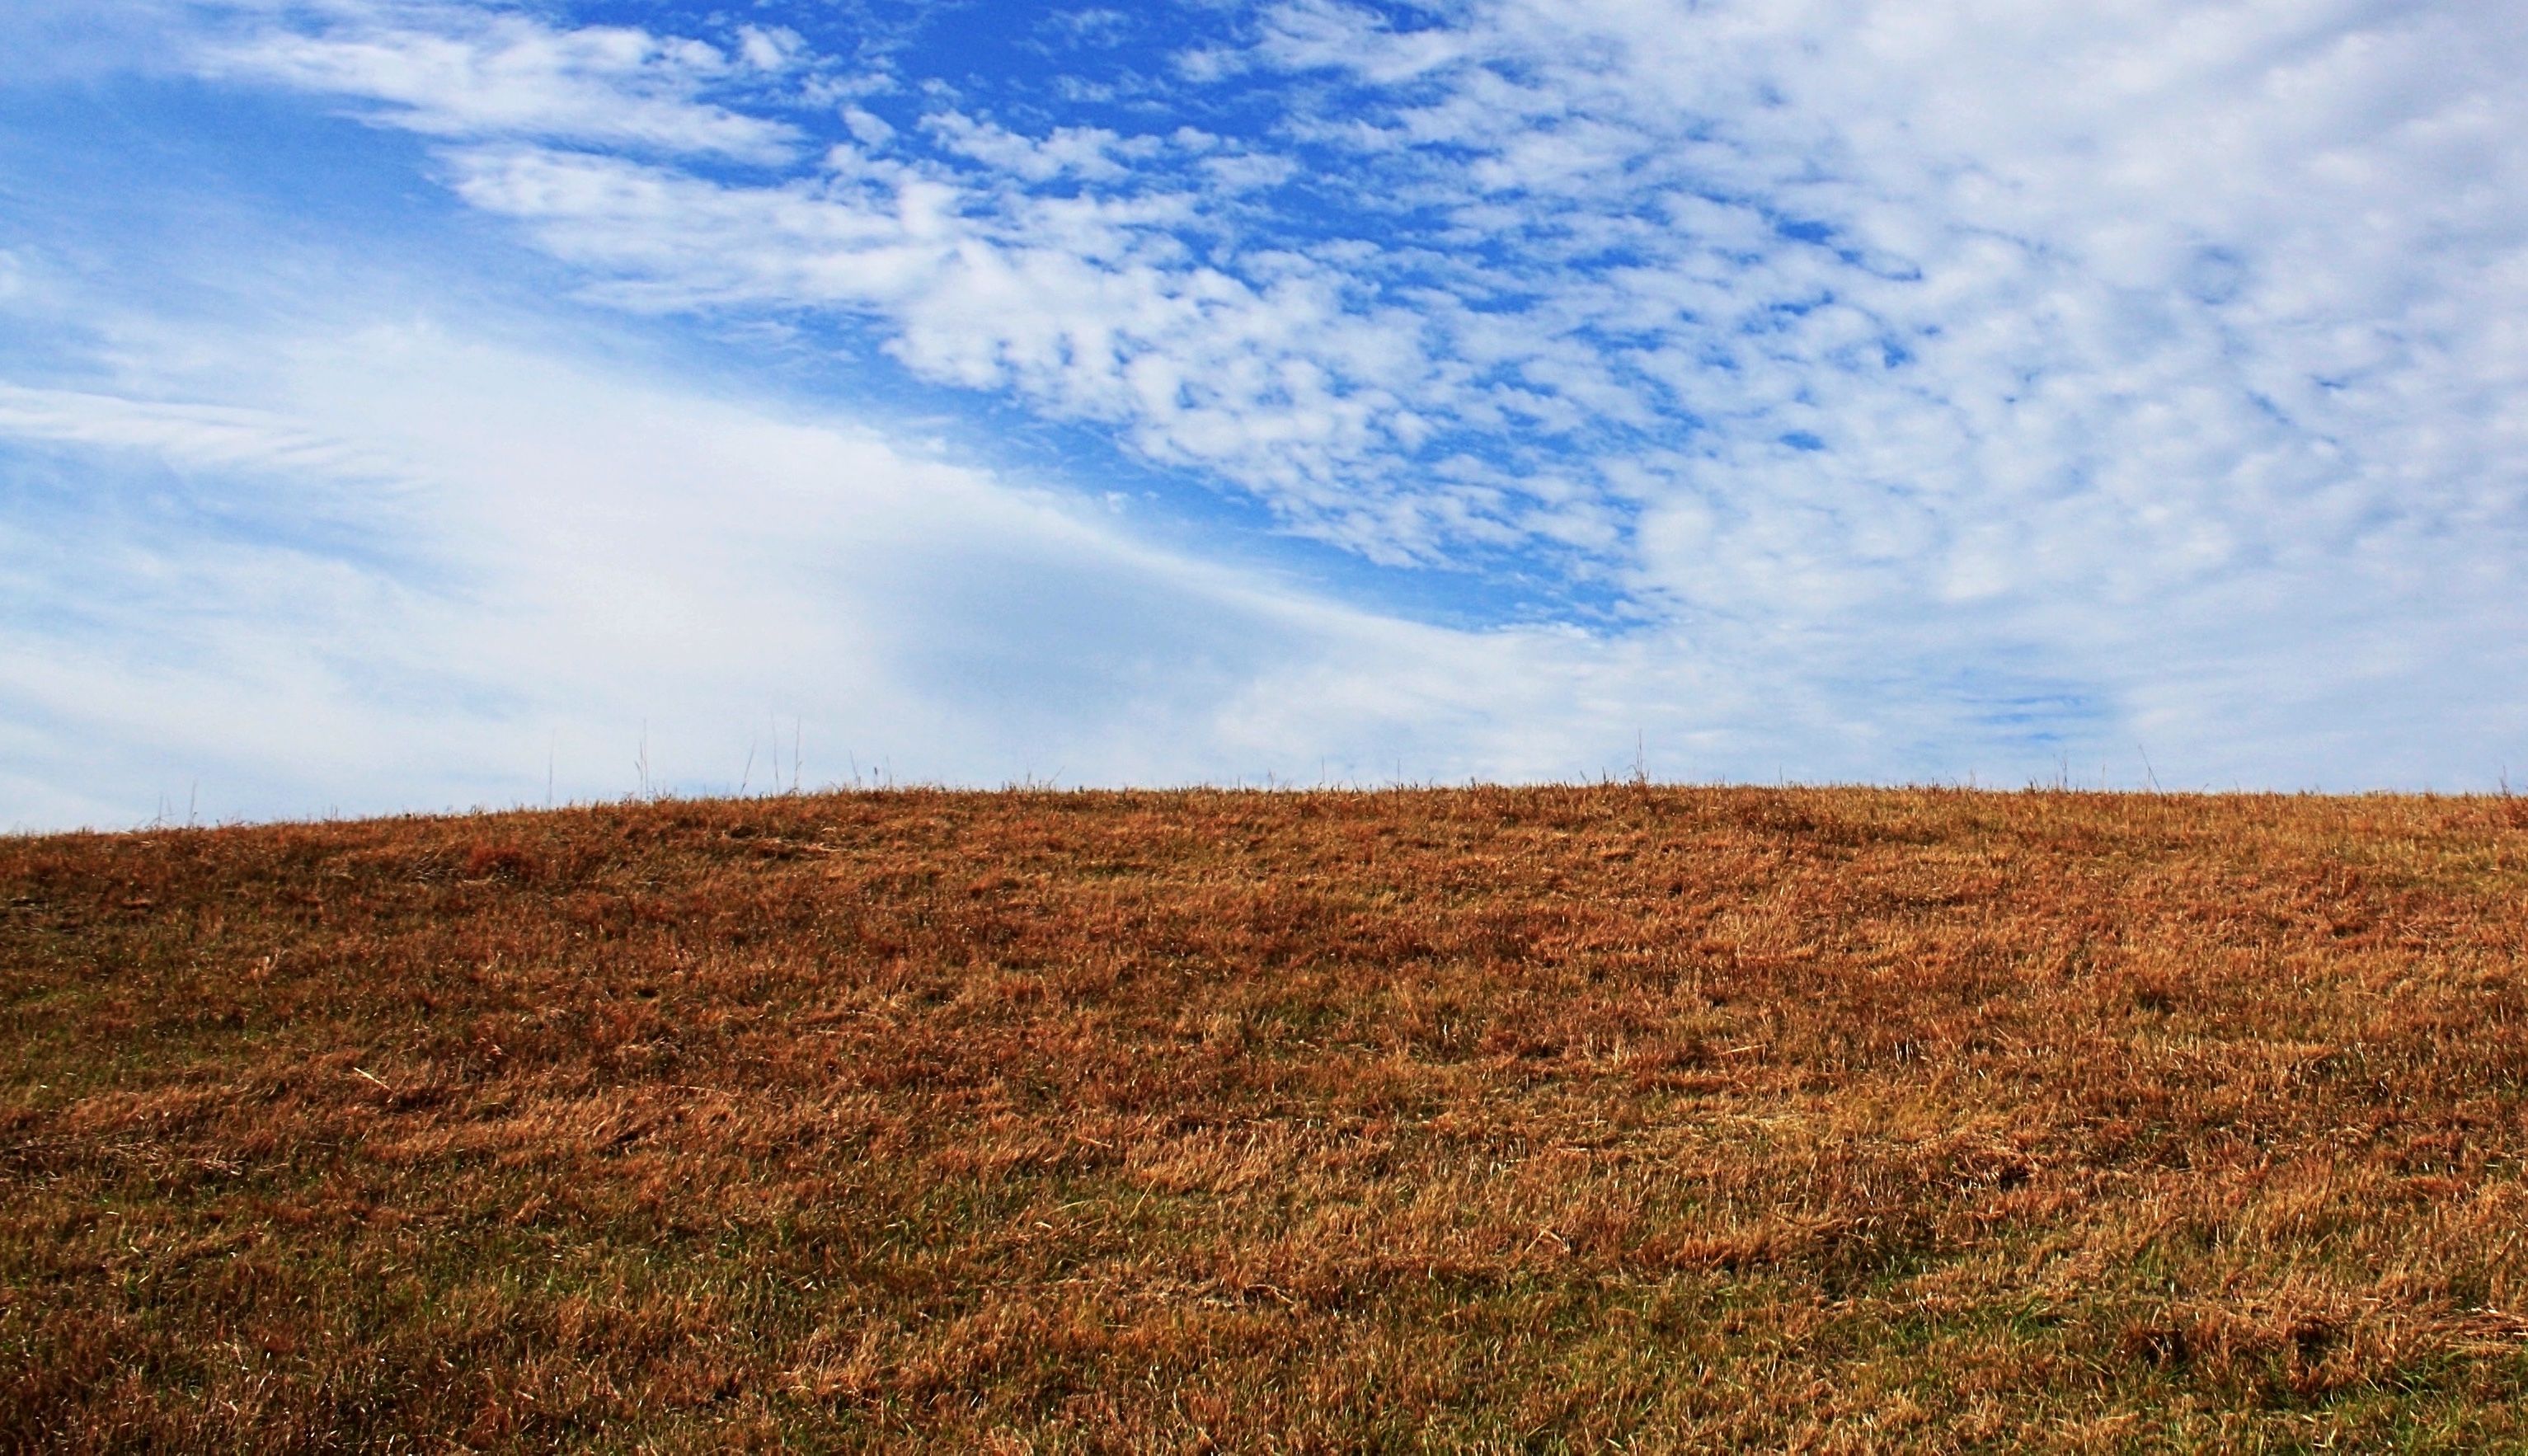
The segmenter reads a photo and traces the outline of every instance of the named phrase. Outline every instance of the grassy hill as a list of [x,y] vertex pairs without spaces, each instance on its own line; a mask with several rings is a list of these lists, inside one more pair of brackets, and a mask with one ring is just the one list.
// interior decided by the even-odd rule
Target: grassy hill
[[2528,1446],[2528,806],[2508,801],[1602,788],[1379,793],[869,794],[375,822],[0,840],[0,1447],[801,1446],[965,1449],[1226,1449],[2279,1445]]

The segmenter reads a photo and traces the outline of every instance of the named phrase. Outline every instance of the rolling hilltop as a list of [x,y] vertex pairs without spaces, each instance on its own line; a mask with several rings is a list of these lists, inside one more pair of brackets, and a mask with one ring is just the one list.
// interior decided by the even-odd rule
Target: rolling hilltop
[[2405,1444],[2462,1449],[2528,1444],[2528,808],[2512,801],[1598,788],[1357,793],[857,794],[428,819],[0,840],[0,1448],[837,1447],[974,1449],[1505,1449]]

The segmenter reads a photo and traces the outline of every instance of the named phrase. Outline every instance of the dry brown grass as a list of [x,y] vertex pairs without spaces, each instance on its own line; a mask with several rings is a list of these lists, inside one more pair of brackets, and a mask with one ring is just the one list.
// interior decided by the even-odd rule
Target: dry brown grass
[[0,1444],[70,1449],[803,1445],[961,1449],[2380,1446],[2528,1446],[2528,810],[2504,800],[2184,798],[1841,791],[1675,791],[1616,787],[1365,794],[867,795],[0,843]]

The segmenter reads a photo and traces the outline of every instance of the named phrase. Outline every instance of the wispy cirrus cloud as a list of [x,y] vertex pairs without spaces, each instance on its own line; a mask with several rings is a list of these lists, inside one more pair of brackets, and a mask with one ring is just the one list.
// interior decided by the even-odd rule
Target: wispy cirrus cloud
[[395,473],[393,463],[267,410],[194,401],[158,401],[97,391],[26,388],[0,383],[0,438],[48,444],[135,451],[189,467],[244,470],[348,480],[392,481]]
[[193,52],[196,68],[214,78],[263,81],[362,99],[379,122],[446,137],[521,136],[763,163],[787,161],[803,137],[798,128],[780,118],[750,114],[718,99],[764,98],[767,79],[792,71],[799,38],[786,28],[741,27],[726,46],[621,26],[555,26],[517,12],[421,0],[313,0],[309,3],[248,9],[243,34],[203,43]]

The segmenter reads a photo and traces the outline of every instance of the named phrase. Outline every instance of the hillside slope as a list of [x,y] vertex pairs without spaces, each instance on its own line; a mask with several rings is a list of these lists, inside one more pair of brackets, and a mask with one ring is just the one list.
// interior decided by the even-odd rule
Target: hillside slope
[[879,794],[0,842],[0,1446],[807,1446],[1652,1449],[1704,1445],[2528,1444],[2528,808],[2506,800],[2197,798],[1606,788],[1324,794]]

